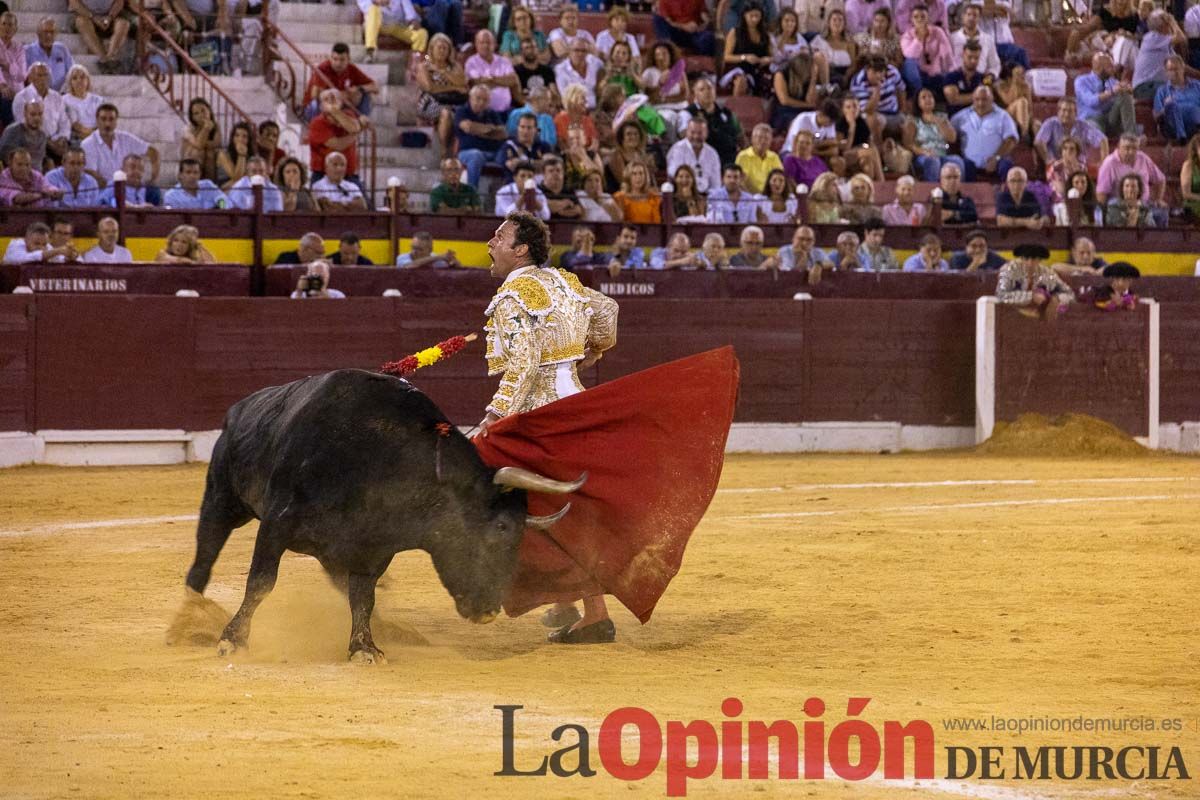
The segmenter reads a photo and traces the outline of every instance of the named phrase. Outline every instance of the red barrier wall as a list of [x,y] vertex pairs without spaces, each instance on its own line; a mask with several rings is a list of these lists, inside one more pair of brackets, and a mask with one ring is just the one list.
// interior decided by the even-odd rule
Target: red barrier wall
[[824,300],[803,305],[811,307],[809,323],[804,327],[809,336],[804,369],[811,381],[802,419],[814,421],[870,420],[898,420],[907,424],[974,426],[974,302]]
[[0,431],[34,431],[34,333],[34,322],[32,317],[34,305],[32,298],[17,296],[0,296]]
[[179,290],[190,289],[207,296],[248,297],[251,293],[251,267],[238,264],[176,265],[142,264],[122,265],[2,264],[0,268],[0,293],[10,293],[18,286],[30,286],[36,294],[96,294],[173,295]]
[[619,344],[597,364],[599,380],[608,380],[677,358],[732,343],[741,364],[741,384],[736,420],[740,422],[801,421],[807,371],[802,369],[806,304],[787,300],[723,300],[703,301],[665,300],[653,302],[623,304],[619,313]]
[[[259,388],[342,366],[371,369],[447,337],[480,329],[486,299],[420,300],[369,298],[335,301],[52,295],[0,298],[0,430],[157,428],[199,430],[218,428],[228,405]],[[611,379],[686,354],[732,342],[743,366],[738,422],[891,421],[922,425],[971,426],[974,421],[974,302],[966,301],[819,300],[726,300],[658,300],[622,304],[619,346],[584,377],[585,383]],[[1051,327],[1000,309],[997,369],[1003,391],[997,405],[998,419],[1012,418],[1022,411],[1085,411],[1110,420],[1137,434],[1145,433],[1144,355],[1145,313],[1107,314],[1080,309]],[[1164,306],[1162,333],[1162,422],[1200,420],[1200,303]],[[416,374],[414,380],[456,423],[475,424],[496,385],[484,373],[482,340],[454,358]]]
[[[996,273],[827,273],[817,285],[809,285],[806,273],[741,271],[715,272],[641,270],[626,272],[613,280],[606,269],[586,269],[579,274],[582,282],[619,300],[762,298],[791,299],[798,291],[820,298],[966,300],[995,293]],[[37,265],[0,265],[0,293],[9,293],[19,285],[31,285],[37,293],[173,294],[180,289],[192,289],[206,297],[245,297],[252,294],[253,268],[238,264],[188,265]],[[333,267],[331,284],[352,297],[380,297],[385,289],[398,289],[408,298],[490,298],[497,283],[484,269],[410,270],[385,267]],[[1200,302],[1200,279],[1172,276],[1148,276],[1137,281],[1136,292],[1166,302]],[[305,267],[272,267],[265,270],[265,295],[280,297],[291,295]],[[1103,282],[1095,277],[1072,278],[1071,283],[1077,288]]]
[[1108,421],[1136,436],[1148,435],[1148,380],[1149,308],[1143,305],[1133,312],[1107,313],[1076,309],[1052,325],[1022,316],[1015,308],[1001,306],[996,309],[996,419],[1009,421],[1026,412],[1037,412],[1052,416],[1068,412],[1089,414]]
[[1162,422],[1200,421],[1200,302],[1194,303],[1164,303],[1161,310],[1160,331],[1161,398],[1160,403],[1160,418]]

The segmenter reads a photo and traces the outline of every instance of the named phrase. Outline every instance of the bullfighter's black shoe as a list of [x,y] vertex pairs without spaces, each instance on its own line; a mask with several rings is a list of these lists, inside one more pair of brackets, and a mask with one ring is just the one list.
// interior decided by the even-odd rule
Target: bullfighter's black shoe
[[610,643],[615,641],[615,626],[611,619],[605,619],[598,622],[572,630],[570,624],[548,634],[548,639],[551,643],[568,644],[579,644]]
[[573,625],[582,618],[580,613],[577,608],[573,605],[563,608],[556,604],[542,614],[540,620],[542,625],[548,628],[558,629],[564,626],[568,627]]

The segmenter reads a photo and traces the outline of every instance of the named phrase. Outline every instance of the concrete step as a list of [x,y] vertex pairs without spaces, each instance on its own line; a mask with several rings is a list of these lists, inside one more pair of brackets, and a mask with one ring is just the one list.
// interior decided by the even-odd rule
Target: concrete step
[[36,27],[42,18],[48,16],[55,20],[60,37],[66,32],[73,29],[70,23],[72,15],[67,13],[65,3],[62,8],[51,10],[30,10],[22,8],[13,10],[18,22],[17,41],[24,43],[32,42],[36,37]]
[[319,51],[327,54],[334,43],[343,42],[351,46],[362,44],[363,38],[362,25],[332,21],[327,17],[322,17],[318,20],[296,23],[280,22],[280,28],[294,41],[298,42],[301,36],[305,41],[323,43]]
[[280,3],[275,18],[286,31],[289,23],[335,23],[359,25],[361,21],[361,14],[356,6],[352,4],[340,5],[290,2]]
[[[388,84],[392,65],[400,62],[379,62],[375,63],[358,63],[354,65],[372,80],[382,85]],[[302,60],[289,49],[285,49],[284,53],[285,59],[295,67],[299,73],[302,69]],[[321,63],[325,56],[312,53],[307,49],[303,51],[306,57],[315,65]]]
[[[330,41],[323,41],[309,37],[309,31],[305,30],[303,39],[292,37],[298,48],[313,61],[318,63],[329,56],[331,45]],[[377,63],[406,63],[411,51],[403,50],[387,50],[379,49],[374,56]],[[362,44],[362,37],[360,35],[350,40],[344,40],[350,47],[351,62],[362,68],[365,62],[365,48]]]
[[395,146],[377,146],[376,150],[377,166],[402,167],[417,169],[427,169],[436,172],[439,164],[435,147],[431,146],[424,148],[406,148]]
[[65,13],[68,6],[66,0],[18,0],[13,5],[15,11],[31,13],[36,12]]
[[177,153],[180,139],[183,131],[183,122],[176,116],[168,111],[164,105],[161,115],[154,117],[122,117],[119,127],[151,143],[166,143],[174,147],[170,152]]
[[397,127],[398,110],[390,104],[377,104],[372,106],[371,113],[369,117],[378,130]]
[[147,79],[141,75],[103,75],[92,73],[92,90],[96,93],[111,99],[116,98],[137,97],[145,95],[159,96]]
[[408,167],[382,167],[377,168],[377,184],[385,188],[390,177],[397,177],[410,192],[427,194],[441,180],[440,171]]

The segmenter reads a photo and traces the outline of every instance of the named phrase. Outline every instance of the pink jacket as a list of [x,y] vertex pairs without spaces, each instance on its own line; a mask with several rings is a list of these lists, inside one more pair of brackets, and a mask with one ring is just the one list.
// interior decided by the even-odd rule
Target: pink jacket
[[[11,206],[15,197],[20,194],[28,192],[43,192],[55,189],[41,173],[35,170],[31,170],[31,180],[26,184],[21,184],[12,176],[10,168],[6,168],[0,174],[0,206]],[[29,207],[46,207],[51,204],[45,196]]]
[[956,69],[953,48],[949,35],[944,29],[931,24],[927,27],[928,37],[923,41],[916,36],[915,29],[905,32],[901,37],[901,48],[905,58],[916,60],[922,73],[933,75],[943,75]]

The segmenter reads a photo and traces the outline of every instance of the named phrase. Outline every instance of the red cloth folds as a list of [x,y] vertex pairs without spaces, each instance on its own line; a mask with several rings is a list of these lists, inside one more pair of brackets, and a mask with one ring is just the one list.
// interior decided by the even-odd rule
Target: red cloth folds
[[504,418],[491,426],[487,436],[473,439],[479,453],[489,467],[520,466],[560,480],[573,480],[586,470],[590,478],[579,491],[567,496],[530,493],[528,507],[530,515],[554,514],[568,500],[573,508],[549,533],[528,529],[522,541],[514,583],[503,609],[513,617],[550,602],[569,601],[600,591],[613,595],[645,624],[680,565],[688,540],[708,508],[717,487],[737,395],[738,365],[732,347],[724,347],[638,372],[528,412]]

